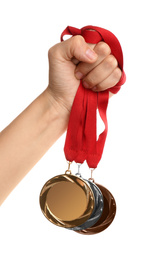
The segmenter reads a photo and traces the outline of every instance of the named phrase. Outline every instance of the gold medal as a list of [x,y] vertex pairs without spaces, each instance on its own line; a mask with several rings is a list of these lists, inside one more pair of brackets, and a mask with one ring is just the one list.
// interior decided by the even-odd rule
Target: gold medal
[[58,226],[67,228],[71,228],[82,225],[84,223],[89,219],[92,213],[94,208],[95,200],[93,192],[91,188],[86,181],[78,176],[71,174],[70,167],[69,163],[69,167],[65,174],[56,176],[46,182],[41,191],[40,196],[40,206],[42,211],[46,218],[54,224]]

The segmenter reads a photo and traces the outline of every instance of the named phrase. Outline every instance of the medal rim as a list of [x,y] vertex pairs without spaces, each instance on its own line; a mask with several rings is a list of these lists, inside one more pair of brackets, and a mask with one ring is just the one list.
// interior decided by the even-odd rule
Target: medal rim
[[[42,211],[44,215],[49,221],[58,226],[67,228],[71,228],[82,225],[84,223],[89,219],[93,211],[95,203],[95,200],[93,192],[91,188],[86,181],[81,178],[78,176],[71,174],[65,174],[58,175],[48,180],[44,185],[41,190],[39,200],[40,206]],[[70,220],[66,221],[59,218],[52,213],[48,206],[47,201],[47,194],[52,187],[55,183],[59,183],[62,181],[70,181],[75,183],[80,186],[80,188],[84,191],[86,198],[87,202],[87,206],[83,214],[77,218],[73,220]]]
[[[110,225],[113,221],[115,217],[116,213],[116,202],[111,192],[103,186],[97,183],[95,183],[101,191],[103,195],[103,198],[107,198],[106,199],[109,206],[109,213],[107,217],[100,223],[99,222],[100,218],[95,225],[91,227],[86,229],[80,230],[76,230],[74,231],[80,234],[89,235],[90,235],[99,233],[103,231],[108,227],[110,226]],[[103,213],[101,216],[102,217]],[[105,200],[104,201],[105,203]]]
[[[100,218],[103,212],[104,204],[103,195],[101,191],[96,184],[92,181],[84,179],[90,186],[93,192],[95,199],[95,205],[94,210],[91,215],[89,219],[83,224],[80,226],[75,227],[70,230],[77,231],[84,230],[89,228],[95,225]],[[96,193],[95,188],[99,194],[100,197],[99,202],[96,202]]]

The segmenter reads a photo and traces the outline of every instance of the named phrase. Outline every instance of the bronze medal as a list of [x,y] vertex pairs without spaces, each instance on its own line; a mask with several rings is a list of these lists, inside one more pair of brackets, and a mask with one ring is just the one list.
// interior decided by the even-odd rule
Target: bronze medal
[[77,176],[70,174],[64,173],[66,174],[56,176],[48,181],[46,183],[43,187],[40,194],[40,206],[42,211],[46,218],[54,224],[61,227],[70,228],[81,225],[89,219],[93,211],[95,201],[93,192],[90,186],[81,178]]
[[99,184],[95,183],[102,192],[104,200],[104,207],[103,212],[100,218],[97,222],[97,223],[92,226],[89,228],[83,230],[75,231],[81,234],[91,235],[92,234],[96,234],[101,232],[107,228],[112,222],[114,219],[116,212],[116,203],[114,198],[110,191],[106,189],[106,188]]

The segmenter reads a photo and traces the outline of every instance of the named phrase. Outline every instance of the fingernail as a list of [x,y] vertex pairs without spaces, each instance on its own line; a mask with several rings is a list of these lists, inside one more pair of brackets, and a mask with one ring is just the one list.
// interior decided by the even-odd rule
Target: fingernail
[[87,82],[83,81],[83,86],[86,88],[90,88],[90,86]]
[[80,72],[79,71],[75,73],[76,78],[78,79],[82,79],[84,75]]
[[87,49],[86,53],[87,57],[91,60],[93,60],[97,58],[97,54],[92,50],[91,49]]

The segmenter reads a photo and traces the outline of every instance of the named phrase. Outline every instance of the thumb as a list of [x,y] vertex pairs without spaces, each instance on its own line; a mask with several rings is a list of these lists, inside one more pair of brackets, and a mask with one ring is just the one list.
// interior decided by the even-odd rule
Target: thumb
[[90,63],[91,63],[95,62],[98,56],[95,52],[95,51],[90,48],[88,44],[87,44],[82,36],[78,35],[73,37],[65,41],[60,43],[60,48],[58,49],[60,56],[60,58],[64,59],[66,61],[71,61],[71,60],[73,57],[77,59],[79,61]]

